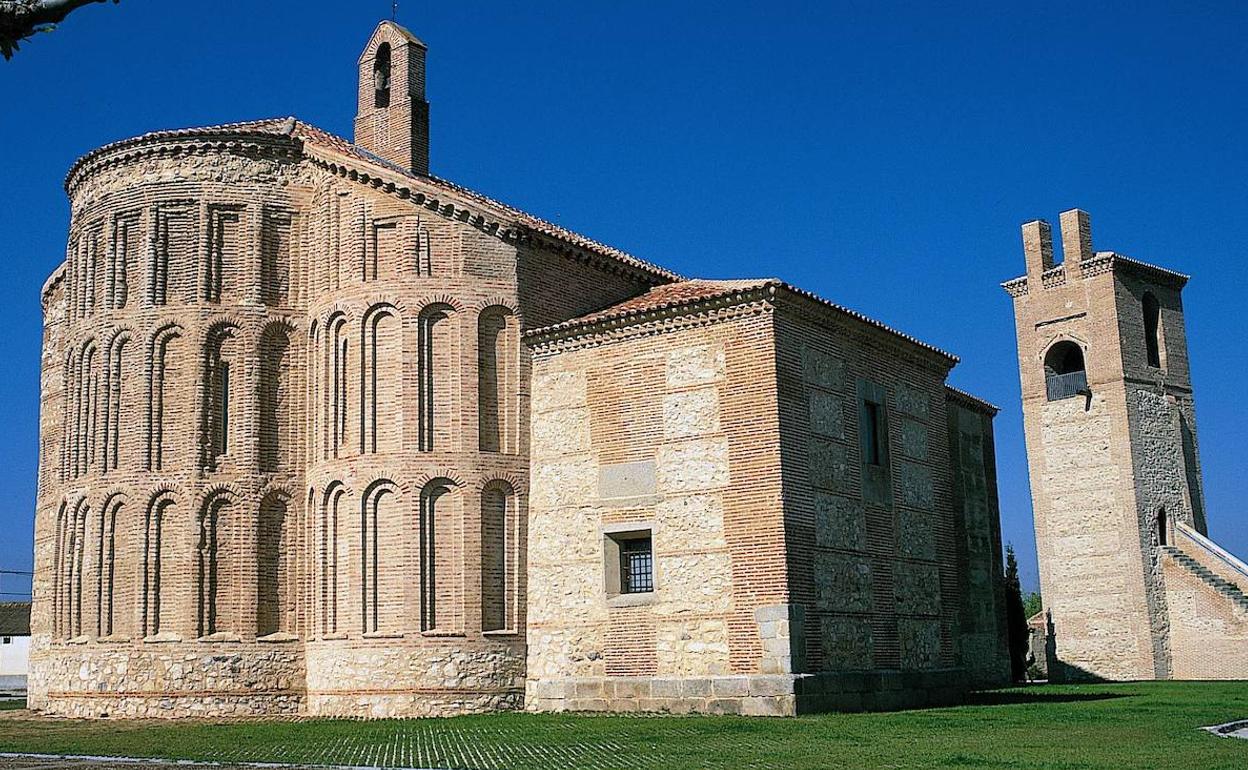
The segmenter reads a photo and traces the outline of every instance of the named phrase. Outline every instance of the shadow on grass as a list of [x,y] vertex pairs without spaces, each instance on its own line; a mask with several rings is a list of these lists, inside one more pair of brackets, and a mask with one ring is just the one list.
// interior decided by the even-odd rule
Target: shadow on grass
[[966,705],[976,706],[1059,703],[1096,701],[1135,697],[1134,695],[1126,693],[1090,692],[1089,693],[1071,692],[1020,691],[1011,690],[1009,691],[980,691],[972,693],[967,697]]

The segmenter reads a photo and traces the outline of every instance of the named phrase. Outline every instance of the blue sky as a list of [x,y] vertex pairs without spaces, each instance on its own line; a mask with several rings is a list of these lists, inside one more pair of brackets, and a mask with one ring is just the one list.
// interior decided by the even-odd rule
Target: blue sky
[[[1248,113],[1247,5],[1240,3],[753,3],[721,2],[400,3],[399,20],[428,43],[433,172],[689,275],[709,277],[776,275],[961,355],[951,382],[1003,406],[996,426],[1004,535],[1019,551],[1025,585],[1035,584],[1035,562],[1010,304],[997,283],[1023,272],[1018,224],[1079,205],[1092,213],[1094,244],[1194,275],[1185,295],[1211,533],[1235,553],[1248,556],[1248,474],[1243,474],[1242,380],[1248,371],[1243,296],[1248,286],[1248,150],[1243,130]],[[0,62],[0,303],[8,312],[0,347],[6,440],[0,444],[0,568],[29,569],[37,445],[40,285],[62,258],[69,209],[60,182],[76,157],[99,145],[150,130],[291,114],[347,137],[352,129],[356,57],[377,19],[389,15],[389,1],[125,0],[78,11],[57,31],[28,42],[11,63]]]

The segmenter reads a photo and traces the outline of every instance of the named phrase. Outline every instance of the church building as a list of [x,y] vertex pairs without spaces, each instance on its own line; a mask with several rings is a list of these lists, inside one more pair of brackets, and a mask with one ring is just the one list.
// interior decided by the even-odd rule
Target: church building
[[71,167],[65,186],[73,209],[66,258],[42,287],[44,318],[30,707],[52,714],[83,716],[309,715],[367,717],[444,715],[505,709],[698,712],[776,715],[945,703],[1007,678],[992,406],[945,384],[956,357],[781,280],[692,280],[430,174],[425,44],[390,21],[379,24],[360,57],[354,141],[343,140],[292,117],[150,133],[95,149]]

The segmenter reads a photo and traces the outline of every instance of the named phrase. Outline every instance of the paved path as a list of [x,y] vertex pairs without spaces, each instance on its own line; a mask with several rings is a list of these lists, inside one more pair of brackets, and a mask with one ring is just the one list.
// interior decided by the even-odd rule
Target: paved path
[[1202,728],[1219,736],[1226,737],[1244,739],[1248,739],[1248,720],[1241,720],[1230,723],[1204,728]]

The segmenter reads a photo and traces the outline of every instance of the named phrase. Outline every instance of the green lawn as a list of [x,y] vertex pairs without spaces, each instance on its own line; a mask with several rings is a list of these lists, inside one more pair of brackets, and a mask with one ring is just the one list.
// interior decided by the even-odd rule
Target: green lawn
[[6,699],[4,700],[0,700],[0,710],[19,710],[25,708],[26,702],[24,699]]
[[1203,770],[1248,768],[1248,741],[1215,737],[1196,728],[1248,717],[1248,683],[1142,683],[1117,685],[1041,686],[981,694],[971,706],[880,714],[834,714],[785,719],[721,717],[655,717],[501,714],[434,720],[255,722],[249,723],[28,720],[15,713],[0,719],[0,751],[157,757],[207,760],[468,768],[742,768],[1093,768],[1161,768]]

